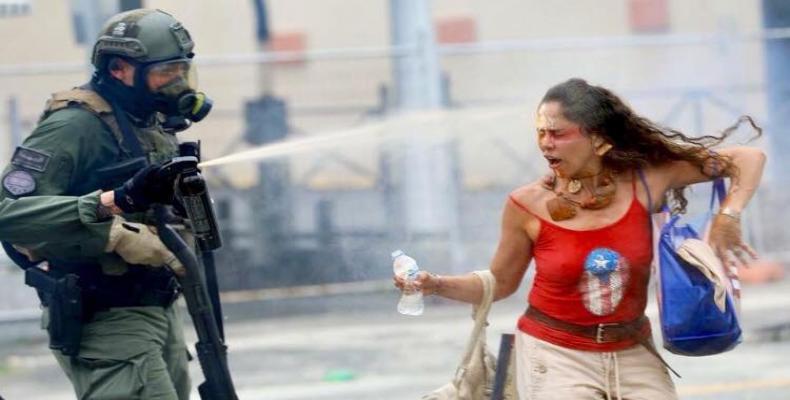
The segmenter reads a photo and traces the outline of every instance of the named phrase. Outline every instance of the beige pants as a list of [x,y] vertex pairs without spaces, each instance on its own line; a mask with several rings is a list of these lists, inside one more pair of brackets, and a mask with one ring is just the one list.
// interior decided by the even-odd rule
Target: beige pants
[[595,352],[570,349],[540,340],[519,331],[516,335],[517,386],[520,400],[615,399],[642,400],[676,400],[677,396],[673,383],[666,369],[657,358],[640,345],[616,352]]

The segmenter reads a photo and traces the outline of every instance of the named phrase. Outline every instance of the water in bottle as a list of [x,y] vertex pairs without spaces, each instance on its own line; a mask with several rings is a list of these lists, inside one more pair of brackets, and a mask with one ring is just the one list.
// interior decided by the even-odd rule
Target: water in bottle
[[[408,288],[404,288],[403,292],[397,307],[398,312],[405,315],[411,315],[416,316],[422,314],[424,308],[423,295],[422,291]],[[407,255],[401,250],[396,250],[391,254],[393,259],[393,270],[395,274],[409,281],[414,281],[417,277],[419,270],[417,262],[412,258]]]

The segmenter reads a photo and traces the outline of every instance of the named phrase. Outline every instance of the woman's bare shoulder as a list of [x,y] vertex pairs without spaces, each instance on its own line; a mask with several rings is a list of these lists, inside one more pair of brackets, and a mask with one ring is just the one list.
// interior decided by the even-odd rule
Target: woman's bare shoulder
[[552,192],[547,189],[543,186],[542,179],[537,180],[515,189],[509,195],[511,201],[521,208],[533,213],[535,213],[538,209],[537,205],[544,203],[551,194]]

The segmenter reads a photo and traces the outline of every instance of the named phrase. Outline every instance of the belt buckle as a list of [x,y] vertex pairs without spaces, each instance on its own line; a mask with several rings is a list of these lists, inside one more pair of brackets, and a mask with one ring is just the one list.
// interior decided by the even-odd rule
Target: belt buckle
[[604,330],[606,327],[610,327],[620,325],[617,323],[601,323],[597,325],[596,329],[596,333],[595,337],[596,343],[608,343],[608,341],[604,342]]

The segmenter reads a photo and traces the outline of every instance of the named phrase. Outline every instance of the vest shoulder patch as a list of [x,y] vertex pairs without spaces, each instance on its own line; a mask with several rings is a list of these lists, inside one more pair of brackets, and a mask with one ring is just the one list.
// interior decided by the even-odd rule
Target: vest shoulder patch
[[16,166],[38,172],[45,172],[51,158],[51,154],[38,150],[21,146],[16,148],[11,160],[11,163]]
[[18,197],[33,193],[36,189],[36,182],[31,173],[23,170],[15,170],[6,174],[2,182],[4,189],[13,195]]

